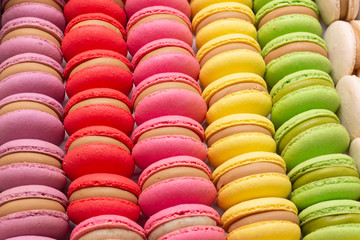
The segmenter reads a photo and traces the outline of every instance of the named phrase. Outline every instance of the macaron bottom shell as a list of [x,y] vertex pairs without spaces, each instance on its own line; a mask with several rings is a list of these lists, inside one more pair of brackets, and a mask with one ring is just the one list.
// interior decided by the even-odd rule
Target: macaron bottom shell
[[360,224],[340,224],[342,225],[338,225],[326,227],[318,230],[304,237],[304,240],[351,240],[358,239],[360,235]]

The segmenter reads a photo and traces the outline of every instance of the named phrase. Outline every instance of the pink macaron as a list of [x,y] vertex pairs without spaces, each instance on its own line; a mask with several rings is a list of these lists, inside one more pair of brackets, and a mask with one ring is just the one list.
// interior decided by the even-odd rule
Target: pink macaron
[[124,233],[124,239],[134,239],[145,240],[146,238],[143,228],[133,221],[127,218],[122,216],[112,215],[102,215],[87,219],[75,227],[70,236],[70,240],[78,240],[84,237],[98,236],[102,239],[114,239],[114,233]]
[[56,240],[53,238],[51,238],[39,236],[20,236],[18,237],[9,238],[6,240]]
[[165,235],[158,239],[159,240],[178,240],[197,239],[218,240],[225,240],[227,239],[225,231],[220,227],[214,226],[209,226],[205,225],[207,226],[196,226],[188,227],[177,230]]
[[190,6],[188,0],[168,0],[166,1],[160,0],[144,1],[138,0],[127,0],[125,5],[125,9],[126,13],[129,18],[137,12],[144,8],[145,8],[153,6],[164,6],[176,9],[182,12],[183,12],[189,19],[191,15],[191,11]]
[[[127,41],[130,54],[133,56],[139,49],[148,43],[159,39],[166,38],[172,38],[184,41],[186,43],[190,46],[192,46],[193,40],[191,29],[191,24],[188,18],[181,12],[173,8],[157,6],[155,7],[151,7],[145,8],[139,11],[130,18],[126,28],[128,35]],[[159,15],[168,16],[161,19],[156,19],[155,15]]]
[[2,27],[8,22],[15,19],[25,17],[34,17],[38,18],[43,19],[52,23],[58,27],[62,32],[65,29],[66,23],[63,13],[57,9],[49,5],[41,3],[28,2],[24,3],[18,4],[9,8],[3,13],[2,18]]
[[[184,204],[165,209],[151,216],[146,223],[144,227],[148,240],[167,239],[172,239],[176,236],[182,239],[213,239],[219,240],[226,239],[225,233],[219,226],[221,225],[219,214],[212,208],[208,206],[200,204]],[[203,226],[207,228],[209,234],[204,234]],[[185,236],[181,236],[179,232],[181,229]],[[191,227],[198,227],[198,230],[192,229],[188,229]],[[213,232],[213,236],[209,233]],[[210,236],[207,238],[204,236]],[[185,238],[186,236],[190,238]]]
[[[53,0],[51,1],[47,1],[43,4],[47,4],[54,7],[55,9],[56,7],[59,11],[63,9],[65,5],[65,0]],[[1,4],[3,11],[5,11],[12,6],[17,5],[19,1],[3,0]]]
[[65,154],[61,148],[48,142],[32,139],[21,139],[8,142],[0,146],[0,157],[1,161],[0,174],[0,191],[23,185],[44,185],[61,190],[63,189],[66,183],[66,178],[64,173],[61,169],[61,164]]

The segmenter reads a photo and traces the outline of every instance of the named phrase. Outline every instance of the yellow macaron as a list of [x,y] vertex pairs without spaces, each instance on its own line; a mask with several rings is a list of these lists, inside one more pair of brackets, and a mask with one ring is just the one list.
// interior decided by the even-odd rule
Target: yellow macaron
[[252,0],[191,0],[190,5],[193,18],[194,17],[195,17],[197,13],[201,11],[203,9],[211,5],[224,2],[235,2],[243,4],[249,7],[250,8],[252,8]]

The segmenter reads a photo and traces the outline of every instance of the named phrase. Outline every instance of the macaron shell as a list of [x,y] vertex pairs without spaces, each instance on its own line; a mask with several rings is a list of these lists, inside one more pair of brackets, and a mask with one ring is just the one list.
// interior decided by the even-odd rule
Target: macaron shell
[[359,169],[360,165],[360,138],[355,138],[351,143],[349,150],[349,154],[354,160],[356,164],[358,169]]
[[157,6],[164,6],[173,8],[178,10],[185,14],[189,19],[191,15],[190,7],[188,1],[184,0],[169,0],[165,1],[159,0],[146,1],[146,2],[139,0],[127,0],[125,4],[125,9],[126,13],[129,18],[133,15],[140,10],[148,7]]
[[182,204],[203,204],[208,206],[212,205],[216,197],[216,190],[214,186],[211,181],[202,178],[186,177],[182,177],[180,178],[175,178],[162,181],[151,186],[141,193],[139,200],[139,204],[141,208],[142,213],[146,216],[151,216],[156,213],[166,208]]
[[[190,3],[192,14],[193,17],[199,12],[203,9],[215,3],[222,2],[230,2],[227,0],[215,0],[217,1],[209,0],[192,0]],[[237,2],[245,5],[249,7],[250,8],[252,8],[252,1],[250,0],[232,0],[232,2]]]
[[60,239],[65,238],[68,233],[69,229],[69,220],[66,214],[60,212],[47,210],[34,210],[30,211],[20,212],[8,215],[4,217],[0,218],[0,239],[6,239],[12,237],[27,235],[33,235],[46,236],[51,238]]
[[318,230],[304,237],[304,240],[350,240],[357,239],[360,233],[360,224],[340,224],[342,225],[338,225],[326,227]]
[[94,88],[109,88],[120,91],[126,95],[129,95],[133,86],[132,74],[128,71],[118,66],[106,65],[98,65],[96,66],[91,66],[78,71],[69,78],[65,85],[67,94],[70,98],[74,95],[82,91]]
[[183,228],[172,232],[161,237],[159,240],[182,240],[197,239],[218,240],[226,240],[226,235],[223,229],[219,227],[211,226],[193,226],[191,227]]
[[133,158],[129,153],[118,146],[109,144],[99,143],[89,144],[80,146],[68,152],[64,159],[63,164],[63,168],[67,175],[69,179],[73,180],[84,175],[89,174],[102,172],[103,173],[109,173],[121,175],[126,177],[130,177],[134,173],[135,164]]
[[133,77],[134,82],[136,86],[144,80],[149,77],[156,74],[170,72],[176,72],[186,74],[194,79],[198,79],[199,74],[200,70],[200,67],[196,59],[192,56],[188,54],[180,52],[168,52],[166,53],[159,54],[149,58],[138,64],[134,72]]
[[6,78],[0,82],[0,100],[11,95],[19,93],[30,92],[43,94],[53,98],[62,104],[65,96],[65,89],[62,83],[58,78],[50,74],[43,72],[25,72],[12,75]]
[[339,124],[324,124],[309,129],[303,132],[292,139],[284,149],[281,154],[287,165],[288,171],[292,170],[295,166],[304,161],[308,159],[323,155],[335,153],[344,153],[347,149],[350,143],[350,139],[345,127]]
[[130,135],[133,129],[134,125],[134,121],[133,117],[130,113],[123,109],[112,105],[104,104],[95,104],[86,106],[76,109],[67,115],[64,120],[64,125],[66,130],[69,135],[71,135],[82,128],[93,126],[101,125],[115,128],[123,132],[127,135]]
[[129,52],[133,57],[136,52],[146,44],[159,39],[166,38],[172,38],[177,39],[183,41],[191,47],[193,42],[193,37],[191,32],[189,28],[183,24],[179,22],[166,19],[159,19],[151,21],[145,22],[137,26],[128,33],[127,41]]
[[[140,125],[146,121],[158,117],[170,115],[178,115],[188,117],[200,123],[204,121],[206,113],[207,107],[205,102],[200,95],[190,91],[181,89],[169,89],[158,91],[147,96],[140,101],[135,110],[134,116],[137,124]],[[196,105],[196,109],[192,107]]]
[[166,135],[164,136],[159,136],[146,139],[136,144],[133,149],[132,154],[135,160],[136,164],[139,168],[144,169],[150,165],[158,161],[166,158],[184,155],[194,157],[199,159],[205,162],[207,155],[206,146],[201,142],[193,138],[185,136],[177,135]]
[[20,237],[8,238],[8,240],[56,240],[53,238],[44,237],[38,236],[18,236]]
[[135,204],[128,201],[116,198],[99,198],[95,197],[93,198],[88,198],[75,201],[70,204],[67,209],[67,213],[70,219],[76,224],[78,224],[83,221],[92,217],[103,215],[107,215],[111,214],[114,215],[118,215],[126,217],[134,221],[137,221],[140,215],[140,207]]
[[127,47],[125,42],[123,38],[117,33],[113,30],[109,29],[105,26],[93,25],[85,25],[74,29],[67,34],[63,39],[61,48],[64,56],[65,61],[69,62],[68,61],[75,56],[81,53],[89,50],[98,49],[111,50],[119,53],[125,56],[127,55]]
[[[36,110],[24,109],[10,112],[0,117],[0,130],[1,134],[0,139],[0,145],[12,140],[21,139],[37,139],[47,141],[56,145],[60,145],[64,138],[65,134],[64,127],[60,120],[53,116],[47,113]],[[48,131],[44,131],[45,128]]]
[[246,240],[256,239],[261,240],[276,240],[280,239],[293,240],[300,240],[301,234],[300,227],[296,224],[291,222],[285,221],[263,221],[244,226],[236,229],[228,234],[227,240],[235,240],[239,239]]

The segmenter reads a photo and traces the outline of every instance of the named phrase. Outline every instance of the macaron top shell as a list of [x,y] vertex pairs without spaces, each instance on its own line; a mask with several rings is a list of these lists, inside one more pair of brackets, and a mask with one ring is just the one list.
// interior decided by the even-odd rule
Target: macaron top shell
[[68,197],[70,197],[74,192],[84,188],[93,187],[110,187],[122,189],[133,193],[137,198],[140,194],[140,190],[138,185],[134,182],[128,178],[118,175],[114,174],[98,173],[93,173],[95,174],[90,174],[82,176],[74,180],[70,185],[68,191]]
[[82,222],[75,227],[70,236],[70,240],[77,240],[85,235],[90,232],[102,229],[122,229],[132,231],[136,233],[144,239],[146,239],[144,230],[136,223],[125,217],[120,216],[116,215],[103,215],[99,216],[93,217]]
[[135,14],[142,10],[142,9],[155,6],[159,7],[160,6],[176,9],[184,14],[188,18],[190,18],[191,13],[189,4],[187,0],[169,0],[165,1],[159,0],[146,1],[138,0],[127,0],[125,4],[125,10],[128,17],[130,18]]
[[39,236],[20,236],[18,237],[8,238],[8,240],[56,240],[53,238],[51,238]]
[[191,0],[190,3],[190,5],[193,18],[194,17],[196,16],[198,12],[199,12],[203,9],[215,3],[226,2],[235,2],[243,4],[250,8],[252,8],[252,1],[250,0],[214,0]]
[[[63,0],[51,0],[54,2],[61,8],[64,8],[65,4],[65,1]],[[7,4],[12,0],[3,0],[2,3],[1,8],[2,6],[3,11],[5,9],[6,5]]]
[[202,127],[199,123],[192,119],[182,116],[162,116],[164,117],[160,117],[152,119],[142,124],[137,128],[135,130],[132,135],[132,140],[134,144],[138,141],[139,137],[146,132],[152,130],[159,128],[166,127],[177,127],[186,128],[196,133],[203,142],[204,136],[204,131]]

